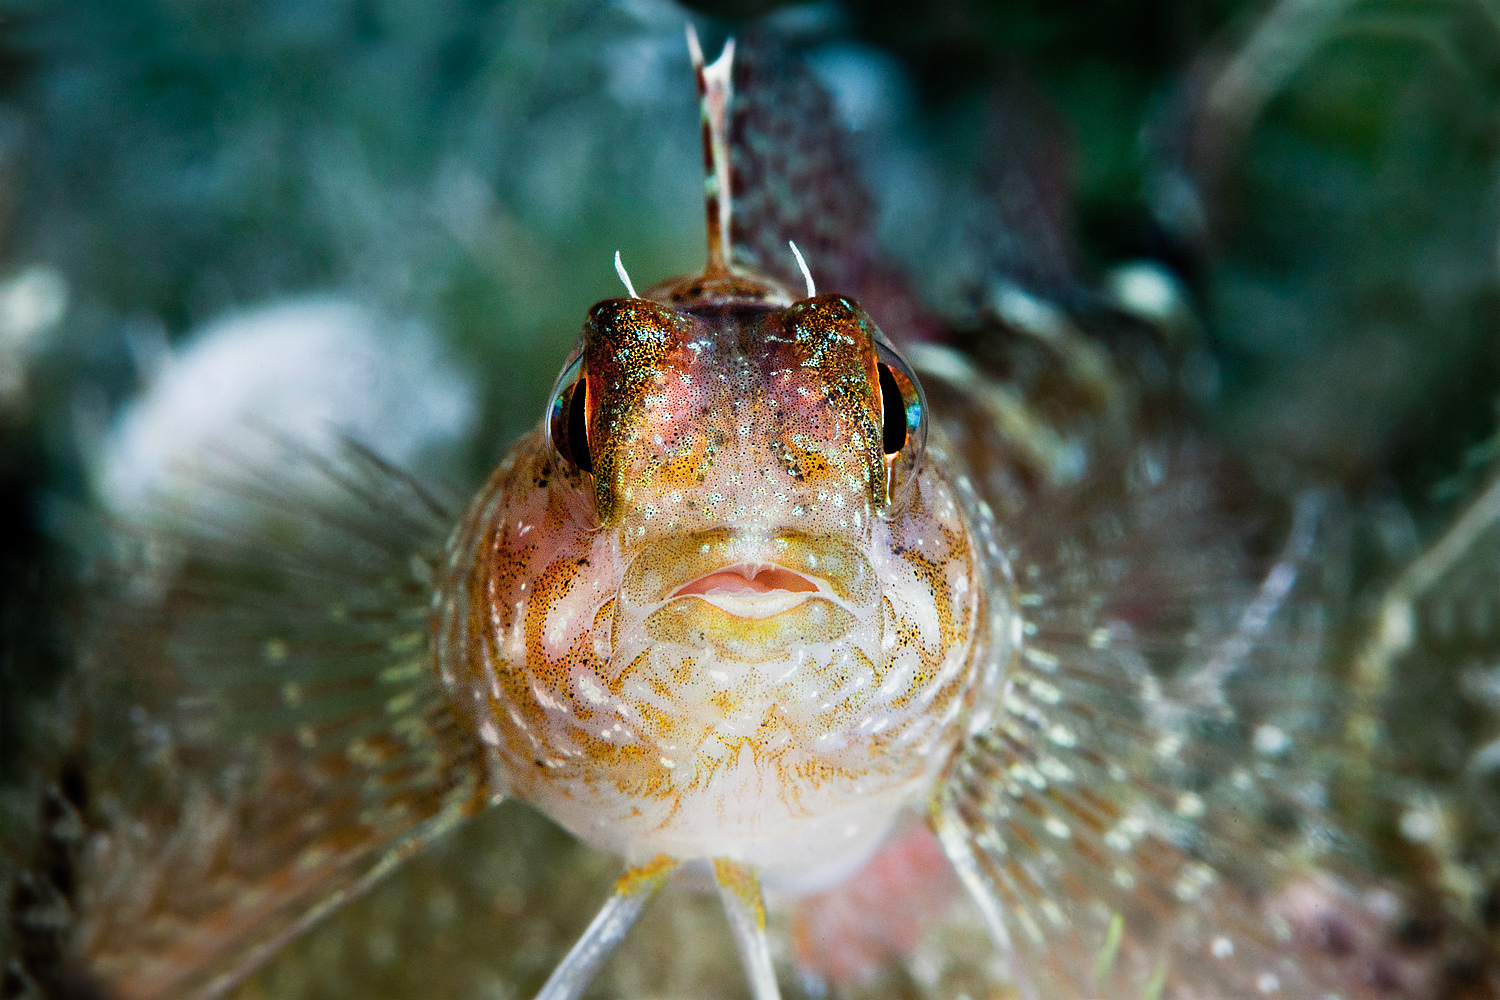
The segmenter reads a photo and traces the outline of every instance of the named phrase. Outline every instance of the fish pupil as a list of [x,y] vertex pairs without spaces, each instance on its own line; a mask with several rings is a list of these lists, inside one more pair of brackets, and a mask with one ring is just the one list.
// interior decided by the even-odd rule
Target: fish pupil
[[552,441],[560,456],[582,471],[591,473],[593,468],[587,435],[587,394],[586,381],[580,378],[561,393],[560,397],[553,411],[551,433]]
[[884,362],[877,365],[880,385],[883,416],[883,452],[887,455],[893,455],[901,451],[907,440],[908,428],[905,401],[899,386],[890,368]]
[[568,403],[568,444],[575,464],[584,472],[593,472],[586,425],[586,383],[582,379],[573,386]]

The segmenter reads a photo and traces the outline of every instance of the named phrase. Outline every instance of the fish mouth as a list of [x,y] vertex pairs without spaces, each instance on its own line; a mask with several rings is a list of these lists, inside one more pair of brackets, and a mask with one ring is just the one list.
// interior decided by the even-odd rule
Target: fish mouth
[[840,640],[854,628],[857,618],[833,598],[829,584],[780,565],[742,562],[710,570],[678,587],[643,623],[645,634],[655,640],[676,645],[711,649],[719,659],[754,664],[786,660],[798,646]]
[[739,563],[706,573],[681,586],[668,599],[698,597],[734,617],[752,619],[762,619],[781,614],[799,605],[822,590],[816,582],[803,574],[778,565]]
[[879,593],[872,563],[855,540],[833,535],[815,535],[790,529],[764,531],[718,528],[671,537],[647,546],[628,565],[620,588],[621,608],[637,609],[645,615],[639,624],[644,635],[657,642],[712,651],[720,660],[754,664],[785,661],[799,648],[843,640],[858,625],[858,617],[878,605]]
[[[781,601],[785,609],[811,598],[826,597],[855,609],[874,605],[879,597],[873,564],[856,541],[835,535],[815,535],[789,529],[755,532],[720,527],[663,539],[645,548],[628,565],[621,583],[620,596],[625,605],[644,609],[681,598],[695,598],[727,606],[771,608]],[[765,617],[759,612],[748,617]]]

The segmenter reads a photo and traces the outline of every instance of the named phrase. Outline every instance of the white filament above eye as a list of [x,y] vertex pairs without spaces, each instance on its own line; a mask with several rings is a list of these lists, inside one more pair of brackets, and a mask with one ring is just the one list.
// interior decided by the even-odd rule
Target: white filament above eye
[[623,264],[620,251],[617,250],[614,257],[614,265],[617,273],[624,285],[631,298],[640,298],[634,287],[632,282]]
[[814,298],[817,294],[813,278],[803,256],[794,241],[789,241],[789,246],[796,259],[804,279],[808,298]]

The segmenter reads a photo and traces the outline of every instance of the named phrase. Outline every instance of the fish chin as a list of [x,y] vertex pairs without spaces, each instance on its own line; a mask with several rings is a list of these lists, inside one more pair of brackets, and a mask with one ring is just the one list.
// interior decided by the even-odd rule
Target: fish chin
[[[970,660],[964,643],[925,661],[913,622],[925,591],[893,584],[888,590],[851,586],[846,578],[817,578],[765,563],[734,563],[636,592],[669,596],[643,605],[628,600],[631,573],[614,612],[612,662],[595,686],[618,693],[604,707],[630,733],[632,770],[616,770],[612,784],[580,774],[577,780],[539,789],[539,805],[583,839],[637,861],[664,854],[681,860],[728,857],[753,867],[780,892],[816,891],[839,880],[873,852],[901,810],[926,795],[952,749]],[[787,586],[761,589],[755,581]],[[838,593],[863,598],[858,605]]]
[[[879,655],[881,623],[852,620],[848,634],[833,642],[796,645],[779,658],[738,659],[704,647],[675,642],[626,643],[618,654],[630,663],[620,683],[616,718],[637,721],[630,731],[640,768],[626,781],[601,782],[584,775],[538,789],[537,804],[582,839],[639,863],[663,854],[682,860],[728,857],[756,868],[769,885],[788,893],[812,892],[837,882],[874,851],[901,809],[924,794],[945,756],[946,744],[937,730],[911,726],[901,710],[879,716],[879,670],[870,659]],[[695,604],[709,617],[729,617],[700,597],[677,598],[655,612]],[[890,741],[868,732],[893,726],[904,734]],[[755,627],[773,620],[740,620]]]

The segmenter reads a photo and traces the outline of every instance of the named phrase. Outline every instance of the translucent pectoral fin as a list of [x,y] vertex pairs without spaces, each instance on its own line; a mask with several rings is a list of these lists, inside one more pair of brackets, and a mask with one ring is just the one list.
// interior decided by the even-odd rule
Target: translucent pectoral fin
[[647,903],[666,881],[678,863],[663,854],[645,865],[630,870],[617,882],[615,891],[539,992],[535,1000],[575,1000],[582,995],[606,961],[623,940]]
[[[1308,998],[1341,994],[1359,976],[1321,948],[1311,913],[1334,928],[1363,926],[1358,889],[1335,874],[1344,870],[1337,858],[1315,855],[1311,844],[1337,840],[1336,831],[1317,832],[1321,811],[1299,805],[1245,770],[1242,808],[1195,780],[1178,782],[1150,757],[1175,736],[1125,727],[1106,733],[1096,701],[1080,701],[1032,725],[1013,716],[971,743],[933,807],[932,826],[997,944],[1010,955],[1022,995],[1047,1000],[1111,997],[1151,1000],[1269,996]],[[1048,729],[1064,724],[1080,730],[1077,746],[1048,745]],[[1111,737],[1140,739],[1143,754],[1132,757],[1109,745]],[[1209,746],[1186,738],[1177,753],[1189,758],[1213,752]],[[1346,955],[1358,967],[1362,943]]]
[[[1498,478],[1463,511],[1443,535],[1414,561],[1386,588],[1372,626],[1355,657],[1351,684],[1354,703],[1346,724],[1346,741],[1356,761],[1368,762],[1377,749],[1403,760],[1449,759],[1459,750],[1458,733],[1473,733],[1484,740],[1467,761],[1470,778],[1482,778],[1500,767],[1500,729],[1493,723],[1500,652],[1500,614],[1496,614],[1500,555],[1500,482]],[[1474,718],[1484,719],[1475,733]]]
[[88,846],[77,861],[72,948],[84,971],[110,995],[207,998],[222,995],[306,930],[397,868],[403,860],[499,798],[487,779],[478,742],[449,706],[430,660],[431,578],[453,518],[415,482],[352,443],[319,451],[277,438],[254,438],[276,459],[253,465],[232,455],[193,468],[146,525],[121,525],[113,539],[121,553],[100,569],[81,655],[79,687],[90,729],[80,810],[90,824]]
[[720,895],[741,959],[750,982],[755,1000],[781,1000],[771,957],[765,926],[765,909],[758,878],[752,870],[727,859],[715,859],[714,869]]
[[[1253,555],[1231,497],[1221,497],[1211,458],[1183,448],[1149,453],[1110,490],[1102,478],[1046,507],[1046,518],[1016,526],[1026,589],[1019,597],[1025,638],[988,725],[961,748],[935,797],[930,821],[1011,966],[1023,996],[1060,1000],[1099,997],[1169,1000],[1356,995],[1394,924],[1363,906],[1373,886],[1357,841],[1325,807],[1339,730],[1336,699],[1329,698],[1324,637],[1341,536],[1333,498],[1306,493],[1280,521],[1284,542],[1270,559]],[[1328,948],[1332,927],[1349,946]]]

